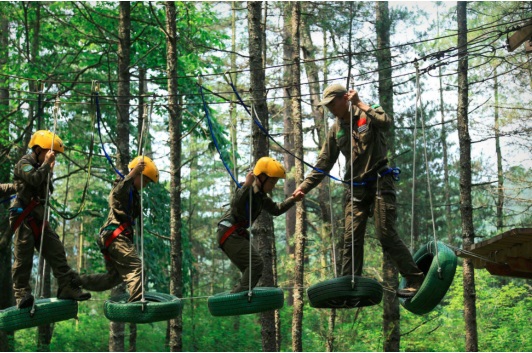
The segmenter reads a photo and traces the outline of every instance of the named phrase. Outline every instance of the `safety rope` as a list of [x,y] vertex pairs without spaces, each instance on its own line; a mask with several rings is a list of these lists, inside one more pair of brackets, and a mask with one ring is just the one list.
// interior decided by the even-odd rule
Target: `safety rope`
[[215,136],[210,115],[208,107],[203,93],[203,89],[201,81],[201,78],[198,78],[198,84],[203,104],[204,111],[207,118],[208,125],[212,140],[219,154],[221,160],[224,166],[231,177],[233,181],[234,181],[238,188],[242,188],[240,184],[236,179],[223,157],[222,153],[217,140]]
[[[351,220],[351,265],[352,271],[351,276],[351,280],[352,290],[355,286],[354,252],[354,222],[353,218],[354,212],[354,208],[353,201],[354,203],[353,189],[354,185],[351,182],[350,189],[350,204],[351,212],[350,216]],[[349,135],[350,139],[350,179],[353,180],[353,124],[352,107],[352,103],[349,99],[349,109],[350,131]]]
[[[331,180],[329,177],[328,182],[329,192],[328,192],[330,212],[331,232],[332,254],[333,265],[334,277],[338,277],[337,276],[336,249],[335,240],[335,229],[334,212],[332,198],[331,184]],[[323,122],[324,124],[325,136],[329,135],[328,134],[328,127],[327,120],[326,111],[327,110],[323,109]]]
[[418,63],[416,61],[415,65],[416,71],[416,94],[417,96],[416,101],[419,106],[421,124],[422,128],[423,143],[425,164],[427,180],[427,185],[429,196],[429,202],[432,221],[433,234],[436,256],[437,261],[438,265],[438,273],[441,278],[442,270],[439,255],[436,232],[435,220],[433,207],[431,187],[430,178],[430,173],[428,160],[427,145],[423,112],[423,108],[421,98],[420,80],[419,67]]
[[[248,301],[251,301],[252,293],[253,295],[251,283],[252,279],[252,242],[253,236],[251,227],[252,227],[253,218],[252,209],[252,197],[254,185],[254,181],[249,190],[249,204],[248,208],[249,212],[249,232],[250,236],[249,241],[249,259],[248,270],[249,274],[248,287]],[[252,170],[253,158],[253,123],[251,120],[250,125],[250,158],[249,162],[250,170]],[[252,113],[255,108],[253,103],[251,107]]]
[[[42,253],[43,245],[45,237],[45,230],[46,226],[49,221],[50,217],[49,199],[50,193],[50,187],[52,171],[52,167],[47,174],[47,180],[45,200],[44,207],[44,212],[43,216],[42,225],[40,237],[39,252],[39,256],[38,263],[39,265],[43,260],[42,273],[38,271],[36,286],[38,297],[42,297],[44,289],[44,279],[45,275],[46,261],[42,259]],[[53,110],[53,114],[54,122],[52,133],[52,139],[50,151],[54,151],[55,138],[56,134],[58,116],[60,115],[60,102],[59,95],[57,95],[54,106]],[[33,318],[36,308],[36,301],[34,300],[30,314]],[[54,167],[55,165],[55,159],[54,161]]]

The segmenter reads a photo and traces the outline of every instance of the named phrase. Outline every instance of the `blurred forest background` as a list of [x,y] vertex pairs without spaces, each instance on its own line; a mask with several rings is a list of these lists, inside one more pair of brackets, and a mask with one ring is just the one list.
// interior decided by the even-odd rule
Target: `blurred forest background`
[[[261,134],[237,99],[228,82],[232,82],[248,107],[253,109],[274,140],[310,164],[315,162],[326,130],[334,120],[315,106],[325,86],[335,82],[357,89],[363,102],[382,105],[395,121],[389,137],[391,164],[403,170],[398,184],[398,229],[405,243],[415,251],[434,238],[426,177],[430,176],[437,239],[459,249],[466,240],[478,242],[513,228],[532,228],[531,57],[522,46],[508,53],[506,39],[532,19],[532,2],[426,2],[422,3],[378,2],[0,2],[0,183],[12,182],[14,165],[27,151],[30,134],[39,129],[55,130],[67,145],[54,170],[51,222],[64,241],[70,265],[81,273],[104,272],[104,261],[95,241],[108,212],[107,200],[115,175],[102,150],[99,137],[118,169],[126,170],[128,162],[137,155],[142,121],[149,120],[146,151],[161,170],[161,182],[146,189],[144,199],[146,284],[149,290],[174,294],[185,301],[182,316],[169,322],[140,325],[111,325],[103,315],[103,303],[111,293],[93,293],[92,301],[79,303],[79,319],[0,335],[2,351],[255,351],[266,350],[299,351],[472,351],[464,314],[464,291],[461,260],[450,292],[435,310],[421,317],[404,310],[389,293],[379,306],[335,311],[309,308],[306,296],[295,296],[314,283],[334,277],[332,252],[343,231],[343,185],[331,180],[307,195],[304,202],[279,218],[261,217],[253,234],[267,265],[261,286],[281,286],[285,292],[285,307],[277,312],[236,317],[214,318],[208,312],[206,297],[230,289],[241,275],[216,245],[215,232],[218,219],[225,211],[235,187],[214,148],[197,83],[202,84],[222,156],[237,179],[242,181],[252,161],[267,154],[285,163],[290,177],[278,183],[272,197],[280,203],[310,170]],[[492,276],[483,269],[473,272],[478,351],[532,351],[531,280]],[[459,100],[464,83],[460,78],[459,60],[467,61],[466,121],[470,136],[472,232],[465,234],[460,206],[460,179]],[[0,244],[0,308],[12,307],[11,280],[11,235],[7,225],[9,203],[1,203],[0,227],[4,230]],[[364,275],[390,284],[385,260],[370,220],[366,237]],[[429,171],[425,169],[421,129],[417,135],[414,170],[414,117],[424,121]],[[330,174],[342,178],[346,160],[342,158]],[[459,31],[460,7],[467,14],[466,31]],[[419,69],[420,101],[416,98],[416,65]],[[48,280],[47,294],[54,297],[55,280]],[[103,118],[97,123],[96,93]],[[382,314],[389,303],[395,316]],[[468,46],[458,46],[460,35]]]

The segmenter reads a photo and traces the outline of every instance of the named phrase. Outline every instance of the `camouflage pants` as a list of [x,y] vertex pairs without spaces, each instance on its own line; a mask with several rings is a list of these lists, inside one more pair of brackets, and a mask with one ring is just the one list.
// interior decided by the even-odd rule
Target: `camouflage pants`
[[[139,301],[142,297],[142,284],[141,280],[142,264],[131,238],[121,233],[110,245],[107,249],[110,259],[105,261],[106,268],[107,272],[102,274],[81,275],[82,288],[91,291],[103,291],[111,289],[123,281],[127,284],[130,297],[128,302]],[[102,232],[99,241],[100,244],[104,244],[106,239],[112,234],[112,231]]]
[[[251,246],[251,271],[250,268],[250,243],[249,238],[235,233],[234,233],[227,238],[222,247],[222,249],[234,265],[239,269],[242,274],[240,282],[235,285],[230,293],[235,293],[249,290],[250,286],[250,270],[251,272],[251,288],[255,287],[261,277],[264,264],[261,256],[255,248],[256,247]],[[219,225],[217,235],[218,244],[223,235],[228,228],[221,225]]]
[[352,196],[348,186],[345,190],[345,199],[344,210],[345,218],[344,245],[341,252],[342,258],[342,275],[349,275],[353,274],[360,276],[362,272],[364,256],[364,239],[368,218],[372,215],[375,221],[376,235],[381,244],[384,253],[389,255],[403,277],[410,279],[422,277],[422,272],[415,263],[408,249],[397,233],[395,224],[397,216],[396,207],[396,199],[392,175],[386,175],[370,187],[354,187]]
[[[44,230],[44,237],[40,236],[36,239],[29,223],[31,218],[27,217],[20,225],[14,233],[14,261],[12,269],[13,287],[15,299],[19,300],[24,297],[26,293],[31,293],[30,281],[33,264],[34,249],[39,250],[41,240],[43,240],[42,247],[42,256],[50,266],[53,274],[57,279],[59,288],[62,288],[68,285],[72,279],[76,278],[78,275],[68,264],[64,247],[57,233],[47,225]],[[19,215],[17,214],[11,214],[10,219],[10,225],[12,229]],[[42,230],[42,223],[35,221],[40,231]]]

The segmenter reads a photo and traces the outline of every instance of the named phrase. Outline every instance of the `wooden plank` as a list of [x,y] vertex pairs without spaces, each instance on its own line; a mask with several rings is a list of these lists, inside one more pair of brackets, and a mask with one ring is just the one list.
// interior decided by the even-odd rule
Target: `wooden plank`
[[532,37],[532,20],[531,20],[525,24],[525,26],[516,32],[510,37],[508,38],[507,45],[508,51],[511,52],[513,51],[522,44],[526,41],[531,39]]

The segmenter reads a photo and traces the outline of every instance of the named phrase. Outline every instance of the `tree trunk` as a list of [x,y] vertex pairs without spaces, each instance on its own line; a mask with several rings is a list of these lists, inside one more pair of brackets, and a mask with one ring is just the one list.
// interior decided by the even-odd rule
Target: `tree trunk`
[[[384,110],[392,120],[391,127],[386,134],[389,151],[389,155],[395,156],[395,140],[394,117],[393,94],[390,43],[390,36],[391,20],[389,14],[388,2],[377,2],[375,7],[376,13],[377,50],[376,57],[378,65],[379,79],[378,91],[379,93],[379,100]],[[399,301],[395,294],[385,290],[383,298],[383,337],[384,335],[383,348],[384,351],[399,351],[400,345],[400,320]],[[383,256],[383,263],[382,267],[383,275],[383,281],[387,287],[397,289],[398,285],[398,271],[393,263],[389,254],[385,252]],[[395,161],[389,161],[393,164]]]
[[[289,2],[282,2],[284,18],[283,23],[283,55],[285,64],[291,63],[292,58],[292,52],[291,25],[290,21],[291,17],[291,6]],[[294,145],[292,110],[290,99],[286,97],[283,101],[284,146],[288,151],[293,151]],[[294,259],[294,245],[293,247],[296,219],[296,208],[293,207],[285,213],[286,243],[286,252],[291,261]],[[283,162],[287,175],[284,185],[284,195],[291,195],[295,189],[296,183],[292,172],[295,165],[295,158],[290,154],[285,152],[283,155]],[[293,71],[290,65],[283,66],[283,78],[285,87],[289,87],[292,80]],[[291,277],[288,280],[288,290],[286,303],[289,307],[293,305],[293,283]],[[285,90],[285,96],[290,98],[290,87]]]
[[[178,297],[182,297],[183,292],[182,267],[183,258],[181,232],[182,225],[181,212],[181,147],[181,119],[182,119],[177,97],[178,93],[177,76],[177,39],[176,16],[176,6],[174,2],[170,1],[165,3],[166,9],[167,61],[168,92],[169,125],[170,160],[171,208],[170,212],[171,226],[171,267],[170,290],[171,294]],[[182,323],[182,314],[177,318],[170,321],[170,351],[182,351],[183,346],[182,337],[183,324]]]
[[[293,121],[294,149],[295,154],[298,158],[295,162],[295,173],[296,185],[300,185],[304,178],[304,166],[301,161],[303,158],[303,137],[302,126],[300,68],[300,36],[301,14],[301,2],[292,2],[291,30],[292,42],[292,66],[293,70],[290,91]],[[296,207],[295,252],[294,285],[294,306],[292,324],[292,351],[303,351],[302,336],[303,316],[304,294],[304,281],[305,247],[306,230],[305,228],[306,214],[303,202],[297,202]]]
[[[471,246],[474,242],[473,212],[472,207],[471,184],[472,175],[471,166],[471,140],[468,129],[468,70],[467,47],[467,2],[459,1],[457,5],[458,39],[458,104],[457,111],[460,157],[460,204],[463,244],[464,248]],[[478,341],[476,315],[476,298],[474,276],[474,269],[472,260],[466,258],[463,262],[464,313],[466,336],[466,351],[478,351]]]
[[[117,168],[127,174],[127,166],[130,160],[129,141],[130,132],[129,125],[129,119],[130,73],[129,69],[130,61],[130,47],[131,43],[130,22],[130,2],[119,2],[118,54],[118,66],[117,113]],[[123,323],[110,322],[109,351],[124,351],[125,347],[124,336],[125,338],[125,326]],[[112,296],[125,293],[125,285],[123,284],[114,288],[111,292]]]
[[[9,221],[7,215],[9,202],[0,204],[0,237],[0,269],[0,288],[4,288],[0,292],[0,310],[7,308],[13,305],[12,281],[11,270],[11,262],[12,258],[11,249],[12,234],[9,225]],[[9,57],[9,21],[3,9],[0,12],[0,72],[7,72],[4,66],[8,63]],[[4,114],[9,111],[9,84],[7,76],[0,76],[0,113]],[[0,351],[14,351],[14,332],[8,332],[0,331]],[[0,149],[8,148],[7,144],[9,140],[9,123],[7,118],[0,121]],[[0,166],[0,183],[5,183],[9,182],[10,170],[13,164],[2,159]]]
[[[253,108],[262,124],[268,130],[269,124],[268,108],[266,98],[265,73],[263,59],[263,33],[266,29],[261,26],[262,14],[262,2],[248,2],[248,18],[250,66],[250,85],[252,89]],[[253,237],[258,239],[258,248],[264,262],[264,268],[260,282],[261,286],[274,286],[276,281],[273,275],[273,250],[275,242],[272,216],[265,212],[262,212],[253,225]],[[260,314],[262,343],[263,351],[275,351],[277,347],[275,323],[275,314],[271,311]],[[252,131],[253,157],[255,162],[260,158],[268,155],[269,147],[267,137],[260,133],[259,128],[253,124]]]
[[[42,352],[49,352],[53,331],[53,324],[47,324],[38,327],[37,344],[37,351]],[[48,263],[41,256],[41,260],[39,266],[39,272],[40,280],[43,281],[43,287],[42,298],[51,298],[51,269]],[[36,293],[36,297],[40,297],[40,295]],[[40,289],[37,287],[36,291]]]
[[119,6],[118,53],[118,70],[117,111],[117,137],[116,141],[118,150],[117,163],[118,169],[126,172],[130,157],[129,144],[129,134],[130,136],[129,121],[130,75],[130,58],[131,36],[130,1],[120,1]]
[[496,144],[497,166],[498,175],[497,202],[496,223],[497,229],[500,233],[503,230],[504,224],[503,210],[504,206],[504,180],[502,162],[502,155],[500,141],[499,109],[499,89],[497,73],[497,66],[494,70],[494,91],[495,103],[494,120],[495,140]]

